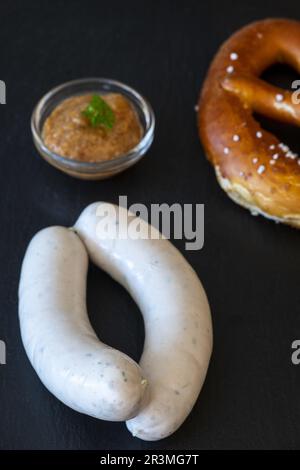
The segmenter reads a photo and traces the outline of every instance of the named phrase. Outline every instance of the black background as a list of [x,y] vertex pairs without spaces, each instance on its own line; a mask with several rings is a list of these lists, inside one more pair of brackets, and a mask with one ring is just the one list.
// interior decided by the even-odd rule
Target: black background
[[[0,338],[7,343],[7,364],[0,367],[0,448],[5,449],[240,449],[300,448],[300,368],[291,364],[291,342],[300,337],[299,298],[300,258],[298,231],[251,215],[230,201],[218,186],[212,169],[205,159],[197,134],[194,106],[210,60],[220,44],[234,31],[250,21],[271,16],[280,16],[300,19],[299,1],[190,1],[10,1],[0,3],[0,78],[7,84],[7,104],[0,107],[0,221]],[[27,359],[21,343],[17,312],[17,290],[21,263],[27,244],[36,231],[51,224],[71,225],[86,205],[97,200],[117,201],[121,194],[128,195],[129,203],[205,203],[205,245],[202,251],[184,252],[184,240],[175,242],[196,270],[204,284],[211,304],[214,326],[214,351],[206,382],[195,408],[180,430],[168,439],[155,443],[147,443],[131,437],[123,423],[104,422],[79,414],[64,406],[43,387]],[[102,76],[122,80],[143,93],[153,105],[157,120],[155,140],[147,156],[136,166],[116,178],[101,182],[83,182],[64,175],[41,160],[33,147],[29,123],[32,110],[38,99],[53,86],[71,79],[89,76]],[[137,308],[127,293],[104,273],[91,267],[89,275],[88,302],[91,321],[103,340],[138,359],[143,345],[143,323]],[[288,131],[286,138],[294,150],[300,150],[298,132]]]

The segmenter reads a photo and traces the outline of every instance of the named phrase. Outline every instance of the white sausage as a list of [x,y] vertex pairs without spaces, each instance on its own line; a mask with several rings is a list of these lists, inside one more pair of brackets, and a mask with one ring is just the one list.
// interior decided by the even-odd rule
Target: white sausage
[[[205,378],[212,349],[212,329],[210,311],[206,296],[200,281],[195,272],[175,247],[167,239],[123,239],[126,235],[126,225],[128,214],[123,207],[116,218],[114,214],[117,207],[107,203],[95,203],[85,209],[75,225],[75,229],[83,241],[93,262],[103,269],[126,288],[139,306],[144,318],[145,326],[145,345],[140,364],[149,382],[150,399],[137,416],[126,423],[133,435],[145,440],[153,441],[167,437],[175,431],[187,417],[195,403]],[[109,236],[99,225],[100,218],[96,215],[97,208],[106,213],[107,228],[112,231]],[[140,232],[145,236],[149,231],[149,224],[137,218],[140,224]],[[115,226],[120,230],[116,237],[111,237]]]
[[137,414],[143,396],[145,385],[140,368],[135,362],[124,354],[100,342],[89,322],[86,307],[86,284],[88,261],[86,250],[79,238],[73,231],[62,227],[50,227],[39,232],[32,240],[27,250],[23,263],[19,291],[19,314],[23,344],[33,366],[44,385],[58,398],[64,403],[75,410],[102,419],[114,421],[122,421]]

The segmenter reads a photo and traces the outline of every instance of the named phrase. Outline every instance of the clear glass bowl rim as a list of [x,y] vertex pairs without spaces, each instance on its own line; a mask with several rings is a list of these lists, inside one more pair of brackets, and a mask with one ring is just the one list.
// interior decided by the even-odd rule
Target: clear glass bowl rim
[[[35,143],[38,148],[41,152],[46,154],[49,160],[53,160],[63,167],[74,171],[91,173],[112,170],[121,166],[126,165],[132,160],[134,160],[143,154],[148,148],[152,142],[154,134],[155,122],[155,118],[153,110],[149,102],[140,94],[136,90],[125,84],[116,80],[104,78],[90,77],[68,81],[53,88],[44,95],[37,103],[32,113],[31,120],[31,129]],[[120,92],[125,91],[129,97],[133,96],[143,115],[145,120],[145,125],[144,134],[140,142],[128,152],[113,159],[107,161],[95,162],[85,162],[78,160],[64,157],[51,151],[44,143],[39,128],[39,120],[41,116],[43,107],[58,93],[71,87],[79,85],[89,84],[94,81],[96,85],[109,85],[119,88]]]

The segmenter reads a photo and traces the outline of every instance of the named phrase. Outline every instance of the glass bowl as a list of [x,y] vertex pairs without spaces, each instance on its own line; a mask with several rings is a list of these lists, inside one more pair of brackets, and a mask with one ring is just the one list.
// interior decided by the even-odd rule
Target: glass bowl
[[[68,82],[56,87],[43,96],[34,109],[31,119],[31,129],[35,146],[42,157],[53,166],[72,176],[83,179],[102,179],[110,177],[125,170],[139,161],[150,147],[154,137],[155,119],[153,111],[149,103],[136,91],[123,83],[109,79],[101,78],[87,78]],[[99,94],[103,95],[109,93],[116,93],[121,94],[129,100],[138,115],[143,131],[143,136],[139,143],[132,149],[128,152],[110,160],[95,162],[85,162],[74,159],[64,157],[51,151],[43,142],[42,131],[45,120],[57,105],[64,100],[72,96],[87,94]]]

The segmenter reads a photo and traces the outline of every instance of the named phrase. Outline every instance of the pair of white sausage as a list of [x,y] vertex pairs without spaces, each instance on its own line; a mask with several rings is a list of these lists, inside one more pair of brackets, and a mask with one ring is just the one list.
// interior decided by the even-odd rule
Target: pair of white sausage
[[[193,407],[204,381],[212,349],[212,330],[210,312],[205,293],[195,272],[173,245],[167,239],[146,239],[150,229],[155,232],[145,221],[136,218],[140,228],[141,239],[133,239],[126,237],[130,214],[123,208],[105,203],[95,203],[86,208],[77,221],[73,230],[61,227],[51,227],[43,230],[34,237],[27,250],[23,264],[19,292],[19,310],[22,338],[28,357],[43,383],[55,396],[73,409],[101,419],[116,421],[127,420],[127,426],[134,436],[151,441],[161,439],[170,435],[181,425]],[[89,323],[85,302],[88,259],[87,252],[92,261],[126,288],[138,305],[143,315],[145,324],[145,345],[139,367],[135,362],[124,354],[101,343]],[[106,226],[100,224],[99,210],[105,217]]]

